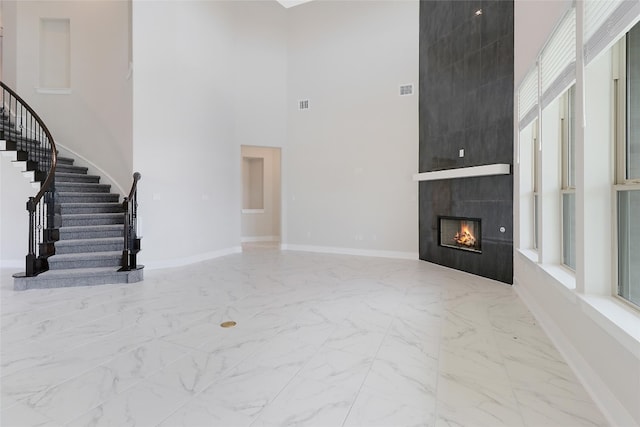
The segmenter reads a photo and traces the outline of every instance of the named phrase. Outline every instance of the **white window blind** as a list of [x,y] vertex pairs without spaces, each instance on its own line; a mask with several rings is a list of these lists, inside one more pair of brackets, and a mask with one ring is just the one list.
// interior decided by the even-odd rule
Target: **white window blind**
[[538,111],[538,67],[536,66],[526,76],[520,86],[518,94],[519,126],[521,131],[524,128],[537,117]]
[[542,91],[542,108],[544,108],[565,91],[575,80],[576,48],[576,10],[572,7],[563,18],[551,37],[541,54],[540,61],[540,67]]
[[584,36],[585,44],[584,48],[585,60],[585,64],[589,64],[594,59],[601,53],[605,51],[629,30],[634,25],[640,20],[640,0],[585,0],[585,13]]

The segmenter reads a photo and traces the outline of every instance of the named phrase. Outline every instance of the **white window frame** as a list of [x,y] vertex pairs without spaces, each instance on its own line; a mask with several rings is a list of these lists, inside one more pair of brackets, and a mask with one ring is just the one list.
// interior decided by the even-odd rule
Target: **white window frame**
[[[574,100],[575,98],[575,85],[571,85],[567,91],[561,96],[560,121],[560,134],[562,179],[560,187],[560,225],[561,229],[560,238],[560,251],[561,265],[571,271],[575,273],[575,268],[565,263],[564,254],[564,232],[564,195],[569,194],[576,195],[575,178],[575,134],[574,123],[570,123],[572,108],[575,116],[575,105],[570,105],[570,91],[574,91]],[[570,155],[573,154],[573,164],[574,172],[573,183],[570,179]],[[570,152],[569,145],[571,136],[574,138],[574,153]]]
[[613,46],[613,70],[614,98],[613,102],[614,110],[614,131],[615,157],[616,161],[615,168],[615,179],[613,187],[612,201],[613,217],[612,232],[614,237],[613,254],[613,266],[612,295],[619,300],[636,309],[640,310],[640,306],[619,294],[619,274],[620,262],[619,258],[618,203],[619,193],[629,191],[640,191],[640,179],[627,179],[626,154],[627,143],[626,132],[627,101],[626,74],[627,65],[626,50],[626,34]]
[[541,232],[540,229],[540,194],[539,190],[541,185],[541,164],[541,160],[539,140],[539,119],[537,118],[533,121],[532,134],[532,177],[533,188],[532,195],[532,203],[533,213],[532,230],[533,234],[532,245],[534,251],[539,251],[541,242],[539,240]]

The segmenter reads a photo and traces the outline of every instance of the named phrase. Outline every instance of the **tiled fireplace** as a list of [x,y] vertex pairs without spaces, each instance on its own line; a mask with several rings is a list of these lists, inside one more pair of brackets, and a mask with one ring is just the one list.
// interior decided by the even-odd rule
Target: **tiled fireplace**
[[[429,179],[419,182],[419,251],[421,259],[508,283],[513,281],[513,176],[508,167],[513,163],[514,142],[513,115],[514,60],[513,55],[513,1],[483,0],[455,1],[422,0],[420,4],[419,159],[419,175],[429,174]],[[465,176],[465,171],[492,165],[505,165],[506,171],[480,176]],[[451,230],[441,221],[446,218],[456,218],[466,223],[467,229],[462,231],[460,223]]]
[[[512,175],[490,176],[429,181],[424,181],[419,183],[420,201],[420,221],[419,226],[420,240],[420,259],[512,284],[513,269],[512,258],[513,239],[512,194]],[[457,240],[462,240],[466,245],[455,240],[458,233]]]

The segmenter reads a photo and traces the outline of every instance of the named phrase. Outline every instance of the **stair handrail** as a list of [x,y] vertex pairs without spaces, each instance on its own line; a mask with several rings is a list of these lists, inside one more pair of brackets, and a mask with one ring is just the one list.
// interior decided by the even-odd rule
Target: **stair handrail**
[[35,196],[30,198],[36,204],[40,201],[48,189],[53,185],[57,163],[57,148],[53,137],[44,122],[28,103],[2,81],[0,81],[1,87],[8,92],[30,113],[37,122],[43,131],[51,146],[51,159],[52,159],[48,174],[39,192]]
[[122,205],[124,213],[124,240],[121,267],[119,271],[128,271],[137,269],[137,254],[140,250],[140,239],[137,234],[137,183],[142,178],[139,172],[133,173],[133,181],[129,195],[124,197]]
[[[48,269],[47,257],[55,253],[53,241],[57,239],[55,231],[55,173],[57,166],[57,149],[54,138],[45,123],[30,105],[12,89],[0,80],[0,87],[3,89],[1,111],[7,114],[8,126],[3,125],[1,130],[9,132],[13,130],[11,121],[12,113],[16,116],[16,127],[20,121],[20,125],[14,132],[20,136],[16,136],[16,144],[22,139],[26,143],[24,148],[29,146],[29,141],[35,141],[40,147],[33,147],[31,155],[36,163],[34,174],[36,180],[42,180],[38,176],[45,171],[44,167],[49,166],[44,179],[37,194],[29,198],[26,204],[26,208],[29,213],[29,230],[28,253],[26,257],[25,275],[30,278]],[[8,94],[9,99],[8,106],[5,100],[5,94]],[[27,168],[29,168],[29,157],[27,157]],[[13,112],[12,104],[16,104]],[[44,198],[44,204],[39,203]]]

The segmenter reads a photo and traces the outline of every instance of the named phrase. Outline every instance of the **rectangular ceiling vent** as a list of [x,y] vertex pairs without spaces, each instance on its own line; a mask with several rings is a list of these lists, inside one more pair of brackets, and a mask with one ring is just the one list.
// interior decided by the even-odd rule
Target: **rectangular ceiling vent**
[[413,93],[413,84],[408,84],[404,85],[401,85],[400,88],[400,96],[405,96],[414,94]]
[[300,100],[298,106],[299,106],[299,110],[305,110],[309,109],[309,100]]

